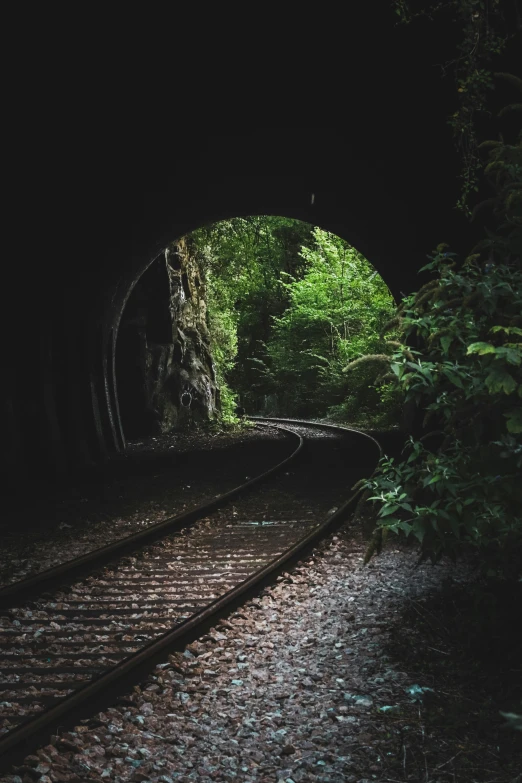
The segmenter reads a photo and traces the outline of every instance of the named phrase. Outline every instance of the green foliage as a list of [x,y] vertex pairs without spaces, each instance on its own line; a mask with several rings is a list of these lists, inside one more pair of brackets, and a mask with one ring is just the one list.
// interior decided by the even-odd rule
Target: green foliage
[[259,372],[265,353],[264,345],[270,334],[272,317],[281,313],[286,305],[286,296],[279,283],[281,274],[298,274],[303,262],[298,252],[306,243],[312,227],[299,221],[273,216],[252,216],[223,221],[201,228],[190,235],[191,249],[198,257],[199,264],[204,272],[207,291],[208,322],[212,349],[221,396],[222,417],[226,421],[236,422],[235,411],[238,401],[253,410],[271,387],[264,374]]
[[[401,310],[403,339],[419,343],[423,350],[411,350],[412,361],[401,351],[395,351],[391,365],[397,384],[417,407],[425,411],[424,425],[433,424],[435,432],[418,440],[411,438],[402,461],[382,460],[379,475],[369,486],[373,492],[372,500],[379,503],[379,527],[413,536],[421,543],[423,553],[436,559],[444,553],[454,556],[464,542],[491,549],[507,545],[522,547],[522,488],[519,481],[522,465],[522,272],[509,264],[488,264],[488,272],[476,261],[468,261],[460,271],[447,264],[448,253],[438,252],[428,267],[438,273],[437,286],[426,300],[421,292],[406,299]],[[436,452],[430,449],[431,441],[437,437],[441,443]]]
[[395,393],[383,379],[375,383],[380,368],[364,367],[346,377],[342,370],[350,360],[369,350],[386,349],[383,339],[378,337],[379,330],[392,314],[394,303],[382,279],[358,252],[338,237],[299,221],[273,216],[256,216],[219,222],[192,233],[190,243],[204,272],[207,289],[208,322],[219,387],[223,419],[233,422],[238,400],[251,411],[265,410],[267,398],[273,401],[273,413],[325,415],[352,421],[375,419],[376,411],[384,409],[389,419],[394,415]]
[[220,412],[222,423],[229,425],[237,424],[238,419],[235,413],[237,402],[237,397],[228,384],[226,379],[229,372],[233,368],[237,351],[237,315],[230,305],[230,292],[220,284],[219,280],[209,267],[201,266],[205,273],[207,313],[211,349],[219,392]]
[[327,415],[338,418],[360,419],[375,412],[381,405],[379,390],[375,385],[376,368],[362,367],[358,373],[348,377],[342,372],[349,361],[367,352],[384,348],[383,339],[379,337],[379,331],[393,312],[394,303],[387,286],[364,257],[342,239],[316,227],[312,232],[314,247],[303,248],[300,254],[305,264],[302,277],[284,275],[281,285],[288,295],[288,307],[281,316],[275,317],[272,337],[268,343],[265,370],[277,387],[288,390],[284,403],[286,412],[299,415]]
[[432,20],[438,15],[449,28],[454,28],[457,21],[460,32],[460,40],[457,46],[457,56],[441,65],[443,77],[451,71],[454,80],[457,108],[447,121],[452,128],[455,145],[460,154],[462,165],[460,177],[461,193],[456,207],[469,217],[473,214],[469,202],[478,190],[479,178],[482,168],[480,159],[477,129],[477,122],[480,117],[489,115],[488,96],[494,85],[491,61],[503,52],[509,40],[517,35],[516,28],[520,30],[521,20],[515,4],[515,18],[506,18],[504,5],[498,0],[487,3],[482,0],[433,0],[419,4],[417,0],[392,0],[392,6],[401,23],[408,24],[414,20],[423,17]]
[[382,459],[378,476],[367,484],[377,505],[377,538],[384,530],[416,538],[421,544],[422,556],[437,560],[443,553],[455,557],[464,544],[481,548],[487,563],[504,571],[521,568],[522,552],[522,284],[521,258],[522,220],[521,200],[522,180],[522,138],[516,147],[503,143],[484,145],[491,150],[485,172],[495,191],[491,206],[500,224],[496,233],[489,232],[458,269],[455,255],[440,245],[425,268],[436,277],[400,305],[401,340],[417,348],[396,350],[390,363],[396,385],[404,391],[405,399],[425,412],[423,426],[432,425],[433,431],[408,442],[403,460]]

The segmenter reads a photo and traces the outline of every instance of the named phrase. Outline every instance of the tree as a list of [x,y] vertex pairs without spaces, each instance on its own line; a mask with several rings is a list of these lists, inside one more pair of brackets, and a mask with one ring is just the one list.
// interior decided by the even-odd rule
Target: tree
[[455,87],[456,103],[455,110],[447,120],[452,130],[454,142],[461,158],[461,171],[459,177],[462,191],[455,207],[468,217],[472,216],[472,200],[479,189],[479,180],[482,168],[479,150],[479,123],[491,115],[489,96],[495,86],[491,62],[504,52],[511,39],[520,39],[522,20],[518,2],[508,4],[498,0],[427,0],[419,4],[417,0],[392,0],[392,6],[401,24],[408,24],[420,18],[432,20],[437,16],[441,17],[447,31],[458,35],[455,56],[439,65],[442,77],[452,74]]
[[252,216],[222,221],[200,229],[190,234],[190,244],[204,273],[207,290],[208,317],[211,342],[221,394],[222,409],[225,419],[233,420],[238,396],[251,410],[265,391],[265,383],[257,371],[256,361],[260,361],[272,327],[272,317],[283,313],[287,300],[286,293],[279,284],[281,273],[298,274],[303,263],[298,251],[309,242],[311,226],[296,220],[274,216]]
[[381,346],[377,332],[393,312],[393,300],[384,282],[362,255],[340,238],[300,221],[274,216],[254,216],[221,222],[192,233],[190,243],[205,274],[210,334],[225,418],[233,418],[237,396],[250,411],[262,409],[268,394],[277,400],[274,413],[322,415],[326,413],[342,418],[374,414],[381,404],[381,396],[374,383],[375,373],[364,370],[349,380],[341,372],[348,359]]
[[281,394],[283,408],[288,412],[303,415],[323,415],[327,413],[343,417],[355,414],[355,407],[362,404],[368,412],[379,406],[380,399],[367,374],[348,381],[341,371],[351,358],[382,346],[378,332],[392,314],[394,303],[387,286],[367,260],[344,240],[319,228],[313,228],[314,246],[302,249],[300,254],[305,263],[304,273],[300,278],[284,275],[281,284],[288,294],[289,305],[281,316],[275,317],[272,337],[267,346],[266,372],[271,376],[274,391],[286,389],[286,394]]

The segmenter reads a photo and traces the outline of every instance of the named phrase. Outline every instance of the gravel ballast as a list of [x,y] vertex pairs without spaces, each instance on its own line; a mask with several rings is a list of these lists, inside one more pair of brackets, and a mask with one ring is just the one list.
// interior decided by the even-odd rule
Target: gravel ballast
[[286,457],[295,447],[295,440],[274,428],[258,427],[235,432],[213,434],[205,431],[167,434],[142,442],[130,443],[127,455],[108,466],[106,476],[101,480],[70,488],[54,497],[43,497],[36,489],[13,501],[4,511],[0,533],[3,542],[0,551],[0,586],[20,580],[147,528],[172,516],[185,512],[226,492],[264,471]]
[[[58,726],[49,744],[26,757],[22,765],[0,776],[0,783],[59,783],[96,781],[170,783],[233,781],[240,783],[401,783],[522,783],[522,746],[520,734],[507,731],[500,711],[516,711],[521,689],[520,601],[509,585],[509,599],[489,610],[477,585],[476,562],[470,557],[456,563],[418,564],[418,552],[395,542],[367,566],[362,565],[367,544],[357,524],[349,521],[310,556],[183,651],[167,656],[148,678],[103,711],[68,731]],[[202,502],[202,495],[222,491],[221,478],[235,482],[255,466],[263,468],[290,447],[287,439],[271,430],[232,437],[231,450],[220,437],[216,443],[215,473],[210,471],[195,483],[177,455],[178,472],[173,476],[163,458],[172,447],[167,436],[157,443],[160,461],[140,477],[116,479],[105,487],[102,500],[95,493],[64,502],[64,509],[49,529],[12,535],[4,560],[26,541],[26,555],[4,581],[19,577],[92,548],[151,523],[187,504]],[[293,518],[297,508],[321,521],[333,501],[329,482],[329,465],[315,492],[310,478],[302,489],[293,471],[222,513],[261,519],[276,499],[282,518]],[[202,441],[186,440],[188,454],[211,448]],[[285,485],[294,486],[293,499],[284,513]],[[237,465],[237,455],[252,454],[247,472],[244,459]],[[267,442],[267,450],[257,458],[259,438]],[[245,442],[252,442],[252,451],[244,451]]]
[[[392,641],[397,635],[411,645],[414,653],[427,656],[432,640],[408,625],[403,612],[412,604],[435,625],[439,622],[426,603],[449,588],[457,590],[472,579],[472,565],[417,566],[417,555],[409,549],[389,549],[367,567],[362,566],[365,543],[349,525],[325,542],[314,555],[182,652],[169,656],[141,686],[135,688],[116,704],[67,733],[57,736],[10,775],[0,778],[3,783],[65,781],[157,781],[178,783],[220,781],[359,783],[406,781],[442,783],[446,781],[515,782],[522,757],[514,739],[506,735],[500,748],[497,734],[466,729],[467,721],[447,726],[447,716],[464,701],[468,715],[478,708],[469,697],[470,689],[478,703],[482,697],[475,684],[463,683],[461,691],[453,689],[446,677],[410,670],[411,659],[394,655]],[[456,654],[450,634],[431,654],[438,660]],[[498,711],[491,709],[489,719],[494,722]]]

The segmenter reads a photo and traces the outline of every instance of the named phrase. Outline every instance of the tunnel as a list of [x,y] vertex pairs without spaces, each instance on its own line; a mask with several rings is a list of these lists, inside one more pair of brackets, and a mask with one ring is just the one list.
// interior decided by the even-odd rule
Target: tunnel
[[[348,117],[337,122],[304,120],[302,112],[293,113],[289,124],[234,123],[230,130],[219,124],[185,130],[180,123],[162,134],[160,122],[122,123],[112,114],[96,138],[79,126],[68,139],[55,136],[52,124],[40,130],[38,146],[26,150],[9,193],[14,216],[9,229],[14,243],[3,269],[4,371],[0,420],[2,472],[8,492],[18,492],[27,482],[56,483],[98,468],[126,450],[126,429],[132,437],[149,430],[156,412],[150,410],[128,428],[133,400],[116,386],[122,372],[127,389],[134,384],[131,365],[123,357],[139,350],[141,329],[165,354],[174,349],[162,315],[149,306],[147,284],[162,273],[156,262],[169,243],[203,225],[240,215],[283,215],[322,227],[351,243],[376,267],[396,299],[420,287],[418,272],[437,243],[448,242],[456,252],[467,253],[483,227],[468,223],[454,208],[459,192],[459,158],[446,122],[454,102],[453,83],[442,80],[434,64],[440,56],[437,40],[395,30],[394,23],[384,22],[373,31],[381,53],[377,91],[374,69],[352,80],[344,94]],[[506,52],[503,70],[516,70],[516,45]],[[494,97],[495,110],[509,100],[509,88],[499,87]],[[494,110],[484,129],[487,138],[498,133]],[[115,349],[120,334],[120,357]]]
[[[7,372],[3,390],[3,473],[11,487],[30,474],[51,482],[102,464],[125,449],[124,421],[129,419],[129,400],[116,389],[116,341],[120,333],[122,354],[139,350],[139,320],[147,313],[146,331],[159,346],[170,343],[160,313],[147,308],[147,280],[152,286],[160,271],[156,262],[169,242],[208,222],[238,215],[256,214],[281,214],[318,225],[348,241],[365,255],[380,273],[396,298],[416,288],[416,270],[425,263],[426,255],[436,242],[449,239],[447,229],[442,237],[435,227],[426,228],[426,217],[414,213],[412,204],[398,199],[389,189],[391,183],[351,161],[351,183],[358,182],[354,191],[327,190],[328,182],[317,182],[318,177],[239,177],[207,182],[204,192],[191,193],[194,184],[189,179],[180,203],[179,186],[150,194],[144,204],[137,195],[133,209],[142,208],[139,221],[130,213],[126,230],[111,215],[79,246],[72,241],[73,257],[43,268],[34,260],[30,265],[30,282],[25,278],[27,266],[11,267],[8,273],[14,279],[9,290],[18,291],[28,315],[6,346]],[[136,422],[131,437],[149,430],[146,422]],[[126,387],[133,385],[132,368],[127,367]],[[125,308],[135,316],[121,322]]]
[[[31,269],[31,282],[19,280],[11,288],[23,292],[24,306],[30,310],[31,327],[23,338],[18,328],[15,340],[7,343],[8,363],[7,381],[3,386],[3,427],[2,450],[5,474],[13,483],[30,474],[52,481],[105,463],[111,456],[125,451],[125,430],[134,438],[151,431],[148,418],[154,420],[154,410],[143,411],[143,420],[129,424],[130,411],[140,404],[128,397],[131,386],[138,397],[143,391],[126,356],[139,352],[141,332],[165,352],[173,348],[160,307],[151,307],[151,292],[163,272],[158,262],[169,242],[204,224],[228,217],[252,214],[280,214],[318,225],[350,242],[375,266],[396,298],[416,287],[416,273],[433,244],[442,239],[436,231],[430,232],[416,220],[411,206],[389,193],[390,183],[351,161],[351,183],[357,182],[356,190],[336,191],[310,177],[239,177],[207,182],[204,192],[189,193],[193,183],[189,180],[180,204],[178,186],[148,195],[138,222],[130,219],[125,231],[113,217],[99,223],[100,234],[91,234],[70,260],[43,270],[35,262]],[[117,374],[123,379],[117,392]],[[115,350],[119,334],[119,353]]]

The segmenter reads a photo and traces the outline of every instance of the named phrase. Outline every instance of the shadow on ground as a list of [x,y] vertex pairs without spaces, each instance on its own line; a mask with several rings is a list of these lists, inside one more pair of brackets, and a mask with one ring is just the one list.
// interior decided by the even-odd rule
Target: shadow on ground
[[[471,584],[445,584],[440,592],[410,599],[393,627],[387,651],[397,668],[415,674],[418,682],[429,689],[412,706],[406,721],[409,730],[410,764],[415,765],[420,774],[429,755],[431,771],[439,766],[441,771],[429,780],[441,780],[508,782],[522,780],[522,733],[509,728],[500,711],[522,713],[522,582],[479,579]],[[446,751],[457,744],[458,756],[450,761]],[[418,741],[412,741],[415,733]]]

